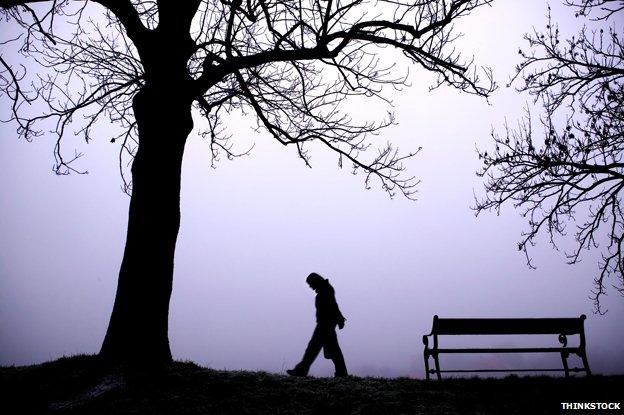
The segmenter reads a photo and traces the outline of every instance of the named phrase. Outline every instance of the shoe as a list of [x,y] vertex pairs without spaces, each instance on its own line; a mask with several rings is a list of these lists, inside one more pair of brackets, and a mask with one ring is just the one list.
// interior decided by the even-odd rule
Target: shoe
[[296,369],[289,369],[285,372],[289,375],[291,376],[302,377],[308,376],[305,373],[301,372]]
[[346,373],[342,373],[340,374],[336,373],[334,377],[337,378],[346,378],[350,376]]

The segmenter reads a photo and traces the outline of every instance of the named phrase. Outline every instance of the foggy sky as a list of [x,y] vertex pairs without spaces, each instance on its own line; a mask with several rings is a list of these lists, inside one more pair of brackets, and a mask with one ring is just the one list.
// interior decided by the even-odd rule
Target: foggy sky
[[[392,201],[375,183],[371,190],[364,189],[363,179],[337,167],[337,157],[316,145],[310,149],[312,170],[297,158],[296,152],[251,129],[249,118],[231,117],[229,130],[241,150],[255,142],[251,156],[210,166],[210,146],[193,132],[187,144],[183,169],[180,229],[170,314],[170,338],[174,359],[191,360],[211,368],[259,370],[282,373],[299,361],[314,327],[314,294],[304,282],[312,270],[330,279],[347,325],[338,335],[351,374],[424,377],[421,336],[430,331],[433,317],[574,317],[585,314],[589,364],[596,373],[624,373],[623,327],[624,301],[613,289],[603,301],[608,315],[594,315],[589,296],[600,252],[585,252],[582,264],[567,266],[563,250],[574,245],[572,239],[561,239],[561,252],[554,251],[543,237],[531,251],[537,270],[530,270],[516,246],[526,222],[510,206],[499,216],[492,214],[476,217],[470,209],[475,195],[483,195],[481,182],[474,172],[480,167],[475,148],[489,148],[491,127],[500,129],[506,119],[514,124],[532,99],[504,86],[518,61],[517,47],[527,47],[521,36],[533,27],[545,27],[546,3],[497,0],[493,7],[478,10],[459,24],[466,36],[457,43],[467,58],[474,54],[476,63],[491,66],[500,87],[489,102],[445,87],[428,92],[432,79],[422,70],[412,71],[411,87],[393,95],[395,115],[400,125],[386,129],[379,138],[381,145],[390,140],[406,153],[424,147],[421,154],[407,162],[408,172],[421,179],[416,203],[397,197]],[[30,144],[16,138],[13,126],[0,125],[0,365],[25,365],[80,353],[97,353],[104,336],[113,302],[124,245],[129,198],[121,192],[116,147],[105,135],[111,128],[102,123],[98,139],[85,147],[78,138],[70,142],[87,153],[79,162],[90,174],[59,177],[51,172],[53,137],[43,137]],[[468,366],[560,366],[560,357],[539,355],[463,356],[452,363]],[[553,14],[570,34],[576,31],[580,22],[557,2],[552,2]],[[333,374],[332,363],[319,358],[310,373],[322,376]],[[376,103],[353,110],[375,118],[387,108]],[[516,345],[530,340],[523,338],[490,338],[492,345]],[[533,341],[554,343],[555,335]]]

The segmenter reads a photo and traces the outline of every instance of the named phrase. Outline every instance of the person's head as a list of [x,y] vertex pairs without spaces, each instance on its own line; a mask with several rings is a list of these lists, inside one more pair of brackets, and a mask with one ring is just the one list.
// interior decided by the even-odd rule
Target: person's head
[[309,275],[306,280],[307,283],[313,290],[318,291],[318,290],[325,281],[323,277],[318,274],[313,272],[313,273],[309,274]]

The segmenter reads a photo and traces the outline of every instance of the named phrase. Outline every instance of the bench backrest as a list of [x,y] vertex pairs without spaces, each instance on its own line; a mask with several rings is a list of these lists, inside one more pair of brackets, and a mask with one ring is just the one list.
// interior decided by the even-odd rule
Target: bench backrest
[[578,318],[440,318],[436,315],[433,320],[432,334],[445,335],[443,334],[458,335],[490,335],[535,334],[561,334],[568,335],[584,333],[584,321],[587,317],[583,314]]

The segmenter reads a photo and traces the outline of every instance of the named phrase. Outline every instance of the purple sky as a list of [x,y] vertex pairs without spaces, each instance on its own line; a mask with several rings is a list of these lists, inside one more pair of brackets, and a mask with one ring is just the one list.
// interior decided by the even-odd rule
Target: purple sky
[[[219,369],[258,369],[281,373],[300,359],[314,326],[314,294],[304,282],[308,272],[315,271],[330,279],[348,325],[338,334],[349,370],[356,375],[423,376],[421,336],[430,331],[433,314],[451,317],[560,317],[587,314],[588,356],[593,371],[600,373],[624,373],[623,299],[613,290],[604,300],[607,316],[594,315],[588,298],[600,253],[587,252],[581,265],[567,266],[563,252],[554,252],[543,237],[532,251],[537,270],[530,270],[515,246],[526,223],[513,209],[476,218],[470,208],[474,194],[482,194],[475,147],[488,148],[490,129],[519,118],[530,99],[504,87],[518,60],[517,48],[526,46],[521,37],[528,29],[545,26],[546,3],[497,0],[493,7],[479,10],[459,25],[466,34],[458,46],[479,63],[492,66],[500,86],[489,102],[445,88],[429,93],[430,78],[420,70],[410,78],[413,86],[393,96],[398,126],[386,129],[379,141],[391,140],[406,152],[422,146],[424,152],[407,163],[409,172],[421,179],[417,202],[389,198],[377,186],[365,191],[362,177],[337,168],[337,157],[318,147],[311,149],[313,170],[306,167],[293,151],[250,129],[249,119],[233,116],[228,127],[240,149],[255,143],[251,156],[210,166],[209,146],[193,133],[187,144],[182,183],[182,223],[178,241],[170,321],[170,338],[174,357]],[[32,143],[17,140],[13,126],[0,124],[0,364],[31,364],[78,353],[97,353],[104,335],[113,301],[124,242],[129,198],[121,192],[115,146],[107,141],[108,126],[102,125],[99,139],[86,146],[76,139],[74,144],[87,154],[80,162],[90,174],[58,177],[51,172],[53,139],[45,136]],[[476,356],[454,359],[457,366],[560,365],[559,356]],[[574,32],[580,23],[558,2],[552,2],[554,17],[561,17],[563,31]],[[332,362],[320,359],[313,365],[312,375],[333,374]],[[385,107],[373,103],[353,110],[372,117]],[[521,344],[526,338],[494,338],[490,344]],[[554,336],[533,340],[553,344]],[[572,247],[572,241],[563,239],[560,247]]]

